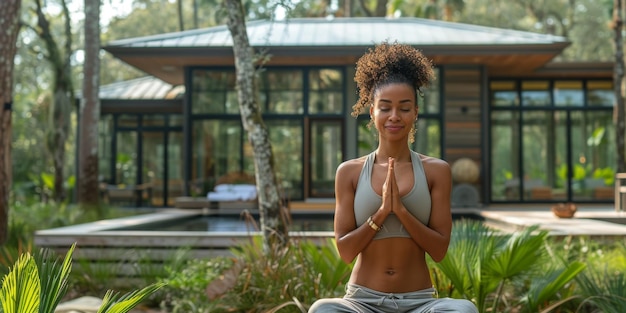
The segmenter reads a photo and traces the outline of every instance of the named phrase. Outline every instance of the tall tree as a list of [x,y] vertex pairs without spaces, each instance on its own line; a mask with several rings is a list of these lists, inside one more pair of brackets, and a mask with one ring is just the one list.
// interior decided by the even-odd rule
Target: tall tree
[[100,0],[85,0],[84,5],[85,17],[84,26],[85,32],[84,36],[85,40],[84,50],[85,52],[85,58],[83,66],[83,94],[80,108],[79,141],[79,173],[78,198],[80,206],[97,206],[99,201],[98,190],[98,122],[100,117],[99,86],[99,78],[100,60],[99,56],[100,44]]
[[617,160],[617,172],[622,173],[626,170],[625,145],[625,139],[624,139],[626,130],[625,121],[625,110],[624,106],[625,104],[623,90],[624,70],[623,35],[622,37],[623,27],[623,18],[622,14],[623,6],[622,0],[614,0],[613,17],[613,23],[615,46],[614,83],[614,90],[616,103],[614,109],[614,118],[616,134],[615,138],[616,142]]
[[2,102],[2,110],[0,110],[0,244],[4,244],[7,241],[8,231],[9,196],[11,180],[11,128],[13,93],[13,76],[14,60],[16,53],[16,42],[19,31],[19,13],[21,4],[21,0],[2,0],[0,3],[0,99]]
[[47,145],[52,155],[54,171],[54,185],[53,196],[55,200],[62,201],[65,197],[65,192],[63,187],[64,177],[64,167],[66,155],[65,145],[68,139],[70,131],[70,119],[72,107],[75,99],[73,85],[71,59],[73,53],[72,46],[72,34],[70,14],[67,4],[65,0],[60,1],[62,11],[64,44],[60,46],[54,36],[51,27],[50,21],[44,12],[41,0],[35,0],[35,6],[34,10],[37,17],[37,26],[26,25],[31,29],[35,31],[44,44],[46,53],[45,57],[53,69],[53,92],[52,108],[50,112],[50,131]]
[[177,6],[179,25],[179,31],[184,31],[185,29],[184,23],[183,8],[183,0],[177,0]]
[[233,49],[235,60],[237,92],[242,121],[244,128],[247,132],[253,151],[260,216],[261,230],[263,234],[265,248],[276,246],[284,246],[288,243],[287,212],[283,206],[278,187],[274,166],[273,154],[268,131],[263,121],[258,103],[258,97],[255,79],[255,57],[254,52],[249,42],[245,20],[245,12],[241,0],[225,0],[228,18],[227,24],[233,40]]

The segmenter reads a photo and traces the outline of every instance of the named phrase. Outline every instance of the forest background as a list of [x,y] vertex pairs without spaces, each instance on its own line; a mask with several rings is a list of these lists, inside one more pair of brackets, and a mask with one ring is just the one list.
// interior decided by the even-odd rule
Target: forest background
[[[13,174],[10,203],[17,204],[34,200],[64,202],[76,200],[74,185],[76,173],[76,139],[78,102],[62,102],[55,98],[60,78],[67,79],[68,95],[80,94],[83,82],[84,40],[85,23],[97,23],[94,19],[85,19],[82,0],[22,0],[21,27],[17,42],[18,49],[14,64],[14,83],[12,153],[12,168]],[[615,57],[612,23],[613,0],[513,0],[509,1],[473,0],[320,0],[294,1],[244,0],[248,20],[330,16],[343,17],[373,16],[406,17],[410,16],[564,36],[573,43],[555,61],[612,62]],[[102,0],[100,19],[102,46],[109,41],[227,24],[221,0]],[[100,50],[100,86],[127,80],[146,75]],[[55,59],[50,48],[53,43],[60,58]],[[48,22],[48,35],[42,30],[42,20]],[[68,117],[59,119],[60,114]]]

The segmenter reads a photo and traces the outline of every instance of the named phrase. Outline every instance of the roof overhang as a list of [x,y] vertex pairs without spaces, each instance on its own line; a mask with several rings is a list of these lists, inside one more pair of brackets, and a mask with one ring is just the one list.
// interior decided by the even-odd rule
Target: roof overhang
[[[352,66],[362,54],[378,42],[392,34],[397,37],[396,41],[412,45],[418,48],[437,65],[459,64],[468,65],[484,65],[490,75],[509,75],[518,76],[531,74],[559,55],[571,43],[562,37],[462,24],[411,18],[398,19],[364,18],[344,18],[331,20],[323,19],[295,19],[284,22],[255,21],[248,24],[248,32],[251,44],[256,50],[271,56],[265,65],[333,65]],[[191,66],[234,66],[231,35],[223,25],[211,28],[116,41],[103,48],[122,61],[175,86],[184,82],[184,68]]]
[[[549,47],[541,46],[537,47],[529,46],[500,46],[496,47],[476,46],[445,46],[419,47],[425,55],[431,59],[435,65],[463,64],[468,65],[485,65],[490,75],[504,75],[521,76],[531,74],[542,67],[560,53],[568,44],[563,43]],[[232,47],[216,48],[140,48],[106,47],[107,51],[128,64],[174,85],[182,84],[184,80],[184,68],[191,66],[234,66]],[[354,65],[358,59],[368,47],[321,47],[256,47],[256,51],[262,51],[270,56],[269,61],[265,65],[306,65],[310,66],[321,65]]]

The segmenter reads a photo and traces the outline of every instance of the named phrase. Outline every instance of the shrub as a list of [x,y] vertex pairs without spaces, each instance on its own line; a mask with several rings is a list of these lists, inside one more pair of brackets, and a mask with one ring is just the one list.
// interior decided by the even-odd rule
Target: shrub
[[163,305],[174,313],[181,312],[272,312],[280,309],[280,312],[306,312],[309,305],[318,298],[336,296],[344,292],[344,283],[350,273],[351,265],[345,264],[339,257],[332,239],[319,246],[312,241],[292,239],[287,247],[264,251],[260,237],[254,237],[249,243],[232,250],[234,257],[230,258],[221,257],[210,260],[196,260],[188,263],[188,268],[166,279],[169,303]]

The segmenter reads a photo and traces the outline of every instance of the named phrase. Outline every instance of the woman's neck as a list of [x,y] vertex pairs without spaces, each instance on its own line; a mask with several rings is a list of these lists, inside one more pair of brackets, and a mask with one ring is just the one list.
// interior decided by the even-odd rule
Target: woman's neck
[[377,161],[384,163],[386,163],[389,157],[393,157],[397,162],[409,162],[412,160],[410,155],[411,151],[407,145],[400,146],[396,145],[391,147],[380,144],[375,152]]

